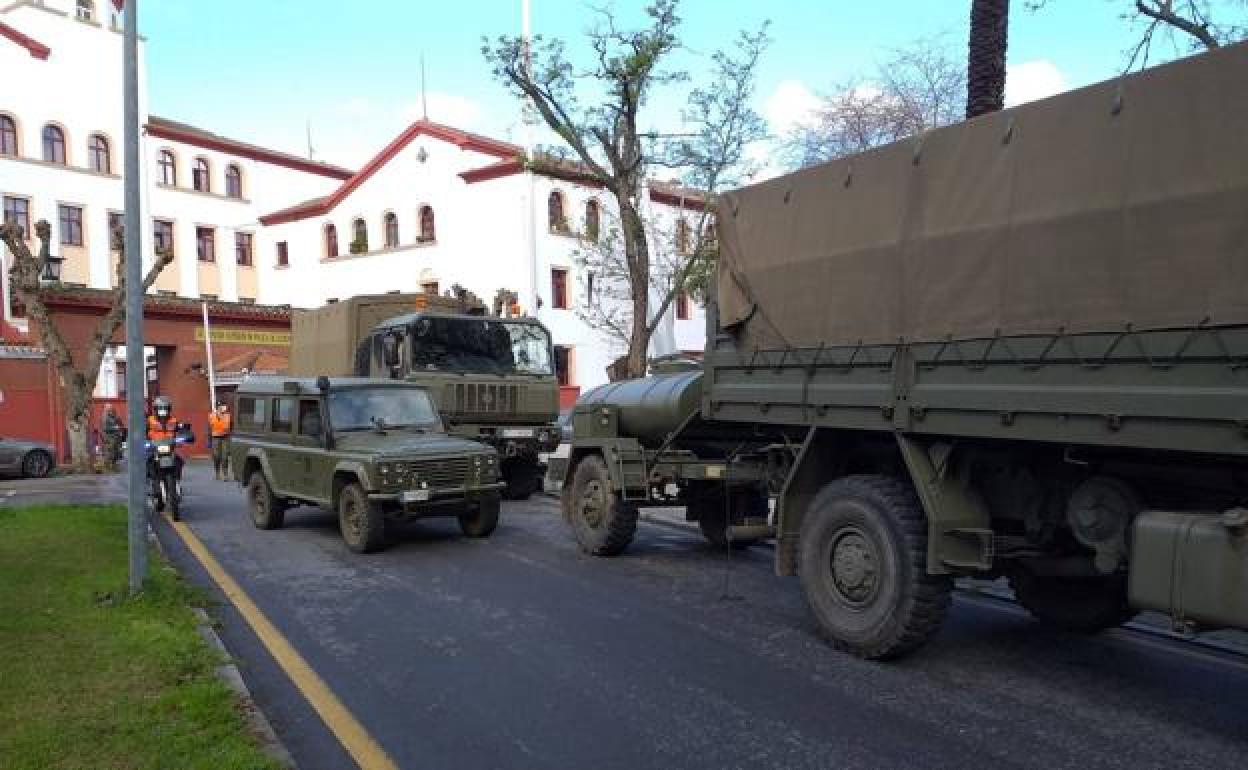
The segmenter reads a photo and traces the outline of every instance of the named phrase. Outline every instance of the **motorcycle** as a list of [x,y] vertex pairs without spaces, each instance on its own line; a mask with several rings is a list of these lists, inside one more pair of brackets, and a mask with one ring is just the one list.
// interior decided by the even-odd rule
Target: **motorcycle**
[[173,439],[163,438],[144,442],[147,453],[147,473],[149,485],[148,493],[156,512],[168,509],[172,520],[176,521],[180,520],[180,507],[182,494],[181,479],[184,462],[176,451],[178,446],[194,443],[194,437],[188,424],[180,423]]

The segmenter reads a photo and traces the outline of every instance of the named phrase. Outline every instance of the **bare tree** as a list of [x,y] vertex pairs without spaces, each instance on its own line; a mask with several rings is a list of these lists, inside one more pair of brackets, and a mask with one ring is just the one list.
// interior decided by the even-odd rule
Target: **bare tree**
[[968,48],[966,118],[971,118],[1000,110],[1004,107],[1008,37],[1009,0],[972,0]]
[[821,99],[821,104],[808,121],[801,122],[782,141],[782,152],[790,165],[804,166],[855,153],[912,136],[934,127],[960,120],[964,114],[966,71],[962,63],[954,59],[942,37],[928,37],[919,39],[893,53],[878,65],[872,77],[855,77],[843,83]]
[[[41,244],[37,256],[29,250],[22,227],[10,222],[0,226],[0,238],[13,256],[11,287],[24,306],[30,320],[39,331],[40,341],[55,369],[62,388],[71,453],[71,463],[77,471],[89,467],[88,428],[90,401],[97,381],[105,351],[125,319],[125,260],[121,228],[112,233],[114,248],[123,254],[117,265],[117,285],[110,306],[98,323],[89,343],[77,360],[53,321],[46,302],[48,294],[60,288],[59,284],[46,284],[40,281],[49,257],[50,226],[45,219],[35,225],[35,233]],[[174,258],[167,253],[158,257],[145,276],[141,289],[144,294],[153,285],[160,273]]]
[[[652,264],[641,197],[650,168],[658,163],[680,167],[705,195],[711,195],[743,158],[743,147],[761,136],[761,121],[749,107],[757,62],[767,42],[765,30],[740,36],[736,51],[713,56],[714,82],[705,89],[693,89],[689,95],[689,114],[697,117],[697,124],[675,135],[639,129],[640,118],[654,89],[688,82],[688,72],[664,69],[680,47],[678,0],[656,0],[646,8],[647,25],[640,29],[622,29],[611,8],[598,9],[598,23],[586,33],[594,61],[577,68],[565,57],[563,41],[536,38],[532,47],[522,37],[504,36],[482,47],[496,77],[527,101],[569,149],[586,181],[602,185],[614,199],[628,295],[626,372],[630,376],[643,376],[650,340],[672,298],[671,291],[651,308]],[[597,99],[597,104],[583,105],[578,96]],[[543,159],[533,158],[530,163],[540,165]]]
[[[1227,44],[1248,38],[1248,0],[1138,0],[1106,0],[1124,7],[1122,14],[1124,19],[1142,23],[1140,38],[1127,53],[1127,70],[1147,66],[1155,43],[1161,38],[1167,39],[1178,50],[1212,50]],[[1054,0],[1028,0],[1026,7],[1033,12],[1047,7]]]

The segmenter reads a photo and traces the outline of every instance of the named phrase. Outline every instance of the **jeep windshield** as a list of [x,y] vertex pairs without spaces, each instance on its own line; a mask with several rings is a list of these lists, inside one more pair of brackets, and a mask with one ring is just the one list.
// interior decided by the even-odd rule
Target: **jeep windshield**
[[331,391],[328,398],[332,429],[336,432],[392,428],[416,428],[425,429],[440,425],[440,420],[431,399],[423,388],[365,387]]
[[553,375],[551,343],[548,333],[538,324],[493,319],[426,317],[413,322],[408,329],[413,371],[436,370],[490,374]]

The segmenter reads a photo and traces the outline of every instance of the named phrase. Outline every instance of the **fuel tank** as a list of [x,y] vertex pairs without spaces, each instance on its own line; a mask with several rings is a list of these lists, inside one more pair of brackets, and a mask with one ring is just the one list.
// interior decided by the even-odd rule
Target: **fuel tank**
[[701,370],[656,375],[644,378],[611,383],[591,389],[580,396],[576,408],[578,412],[598,406],[610,405],[618,408],[618,429],[620,435],[633,437],[648,445],[660,443],[686,419],[700,408],[702,375]]

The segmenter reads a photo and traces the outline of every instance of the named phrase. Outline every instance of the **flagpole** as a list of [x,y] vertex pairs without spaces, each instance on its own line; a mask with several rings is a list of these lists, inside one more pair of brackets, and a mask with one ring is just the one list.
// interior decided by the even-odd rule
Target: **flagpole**
[[[525,208],[527,251],[530,276],[529,314],[539,318],[539,295],[537,253],[537,228],[538,230],[535,173],[530,169],[526,169],[527,182]],[[522,31],[524,51],[524,66],[527,77],[532,78],[532,47],[531,0],[522,0]],[[526,100],[522,105],[522,122],[524,126],[524,142],[527,159],[531,164],[536,156],[534,121],[531,107]]]
[[202,318],[204,333],[206,353],[206,364],[210,388],[209,401],[209,411],[212,412],[216,407],[216,393],[215,366],[211,338],[211,332],[206,301],[201,301]]

